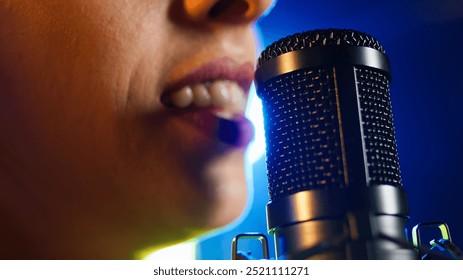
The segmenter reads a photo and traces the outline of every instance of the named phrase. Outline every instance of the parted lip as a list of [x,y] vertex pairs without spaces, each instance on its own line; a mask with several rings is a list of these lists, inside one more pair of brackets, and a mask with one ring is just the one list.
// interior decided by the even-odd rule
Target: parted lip
[[[252,125],[248,119],[242,114],[237,114],[230,118],[225,119],[217,113],[225,109],[220,106],[212,106],[202,108],[192,107],[171,111],[183,122],[194,127],[214,143],[219,143],[228,147],[243,148],[253,139],[253,130]],[[169,94],[186,86],[201,83],[212,82],[218,80],[226,80],[236,82],[243,90],[246,97],[249,93],[249,89],[254,77],[254,64],[249,62],[241,64],[230,58],[224,57],[213,59],[195,68],[190,71],[179,79],[167,85],[166,89],[162,96],[168,96]],[[163,101],[165,105],[169,102]]]
[[210,82],[216,80],[227,80],[234,81],[241,87],[247,95],[254,76],[254,66],[251,62],[239,64],[232,59],[227,57],[223,57],[211,60],[194,69],[183,77],[167,86],[165,92],[172,92],[191,84]]

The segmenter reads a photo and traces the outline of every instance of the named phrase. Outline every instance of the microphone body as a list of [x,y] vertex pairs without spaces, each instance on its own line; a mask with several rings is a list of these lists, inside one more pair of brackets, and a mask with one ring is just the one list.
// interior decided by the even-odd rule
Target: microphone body
[[389,62],[381,45],[369,35],[351,30],[326,29],[295,34],[277,41],[265,49],[259,58],[255,79],[258,96],[262,99],[267,147],[267,170],[270,201],[267,206],[267,220],[269,232],[275,236],[276,258],[281,259],[417,259],[416,252],[400,245],[406,242],[405,225],[408,215],[407,196],[402,186],[389,93],[390,73]]

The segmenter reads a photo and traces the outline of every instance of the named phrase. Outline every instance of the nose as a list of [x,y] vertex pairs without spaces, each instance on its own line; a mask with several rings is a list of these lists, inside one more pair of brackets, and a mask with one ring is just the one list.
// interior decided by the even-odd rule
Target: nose
[[184,8],[188,17],[192,20],[197,21],[215,20],[219,21],[240,22],[252,22],[262,15],[270,6],[273,0],[183,0]]

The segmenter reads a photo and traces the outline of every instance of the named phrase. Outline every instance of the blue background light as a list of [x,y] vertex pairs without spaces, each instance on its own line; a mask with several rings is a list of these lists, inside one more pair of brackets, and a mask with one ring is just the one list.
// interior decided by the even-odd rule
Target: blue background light
[[[449,224],[453,241],[461,248],[463,243],[463,129],[463,0],[355,0],[347,1],[335,0],[313,1],[280,0],[269,14],[258,22],[264,47],[282,37],[298,32],[320,28],[351,28],[370,34],[382,43],[391,62],[392,72],[391,97],[401,169],[404,187],[408,194],[410,207],[410,219],[407,229],[420,222],[440,220]],[[230,259],[231,239],[238,233],[253,231],[266,232],[265,206],[268,201],[265,160],[263,156],[262,121],[259,104],[251,100],[247,114],[255,123],[258,137],[248,151],[249,181],[252,196],[249,207],[241,219],[232,225],[202,238],[197,247],[197,257],[201,259]],[[273,240],[269,239],[272,257],[273,255]]]

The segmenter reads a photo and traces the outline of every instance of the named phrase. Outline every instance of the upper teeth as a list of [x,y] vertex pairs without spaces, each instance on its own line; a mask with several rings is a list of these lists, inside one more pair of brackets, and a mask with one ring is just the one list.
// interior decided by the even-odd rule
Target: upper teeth
[[192,106],[202,108],[210,106],[217,106],[232,114],[239,113],[244,113],[246,105],[246,98],[243,89],[235,82],[224,80],[217,80],[210,83],[200,83],[186,86],[174,92],[169,93],[165,98],[166,103],[177,108],[186,108]]

